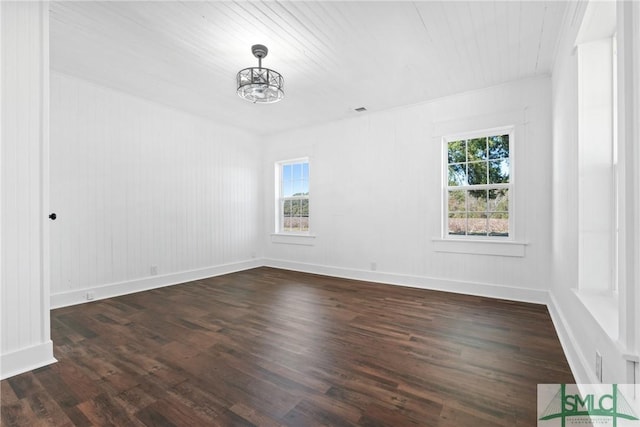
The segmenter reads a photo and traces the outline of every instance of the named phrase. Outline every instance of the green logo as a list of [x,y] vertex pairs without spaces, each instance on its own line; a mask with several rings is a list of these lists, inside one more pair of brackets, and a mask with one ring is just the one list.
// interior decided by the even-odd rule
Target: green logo
[[634,421],[640,420],[632,407],[619,390],[617,385],[613,383],[611,393],[596,393],[586,394],[583,396],[579,393],[573,394],[567,393],[566,384],[561,384],[558,391],[549,403],[539,419],[541,421],[545,421],[555,419],[560,419],[562,427],[566,427],[566,419],[574,417],[587,417],[591,419],[596,419],[601,423],[607,424],[611,421],[613,427],[617,427],[619,419]]

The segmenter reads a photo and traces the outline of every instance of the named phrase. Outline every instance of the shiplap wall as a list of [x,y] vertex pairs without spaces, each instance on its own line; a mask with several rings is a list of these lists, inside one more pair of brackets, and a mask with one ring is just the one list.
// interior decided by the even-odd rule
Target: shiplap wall
[[[599,383],[595,370],[595,355],[598,351],[602,357],[602,383],[632,383],[638,379],[638,359],[640,351],[640,326],[636,317],[640,310],[640,296],[638,278],[639,265],[637,257],[640,232],[637,227],[640,209],[638,188],[640,184],[638,172],[640,161],[638,153],[638,97],[640,93],[638,75],[640,35],[640,6],[635,2],[618,2],[617,7],[618,123],[618,185],[622,184],[619,203],[623,214],[618,217],[619,236],[621,243],[616,268],[624,268],[618,279],[617,310],[607,313],[618,317],[617,330],[605,330],[592,314],[594,308],[585,306],[579,297],[581,269],[581,230],[578,219],[587,207],[581,202],[579,188],[583,183],[584,171],[581,164],[580,116],[579,57],[576,53],[576,40],[591,3],[572,3],[564,25],[565,30],[559,42],[552,78],[553,154],[552,218],[554,226],[551,253],[551,280],[549,308],[577,383]],[[593,255],[591,262],[601,268],[607,264]],[[604,293],[597,297],[601,305],[608,299]]]
[[47,202],[48,108],[48,5],[38,2],[0,2],[1,76],[1,198],[1,291],[0,376],[4,378],[54,361],[49,329],[49,291],[46,244],[48,236]]
[[[274,216],[274,161],[310,156],[311,232],[316,235],[312,246],[281,243],[282,238],[266,237],[265,254],[267,264],[336,275],[513,299],[546,302],[551,229],[550,214],[550,163],[551,159],[550,82],[549,77],[539,77],[444,98],[430,102],[374,114],[365,113],[352,119],[278,134],[269,138],[264,160],[265,227],[273,232]],[[439,252],[434,238],[440,237],[442,220],[442,135],[515,124],[514,163],[515,176],[516,239],[526,244],[524,257]]]
[[[183,281],[250,266],[259,255],[260,193],[260,148],[255,138],[243,131],[218,125],[208,120],[53,71],[51,77],[51,209],[59,214],[51,233],[51,283],[53,307],[84,301],[89,290],[97,298]],[[157,277],[152,274],[152,266],[157,266]]]

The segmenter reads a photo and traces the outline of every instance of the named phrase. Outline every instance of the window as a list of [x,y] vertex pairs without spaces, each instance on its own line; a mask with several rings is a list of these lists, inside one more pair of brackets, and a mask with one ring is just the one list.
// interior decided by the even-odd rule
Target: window
[[276,228],[278,232],[287,233],[309,233],[309,163],[308,159],[299,159],[278,163],[276,168],[277,178],[277,184],[276,193],[278,196],[276,217],[277,219]]
[[[624,329],[624,315],[620,315],[626,304],[625,299],[620,297],[627,284],[624,273],[628,268],[628,262],[637,262],[627,256],[625,241],[631,235],[627,227],[634,221],[625,215],[625,179],[632,169],[625,169],[625,152],[631,139],[625,144],[625,135],[618,141],[618,129],[626,129],[627,114],[618,115],[618,106],[627,105],[617,97],[631,91],[625,85],[626,73],[618,74],[619,61],[625,62],[624,55],[628,50],[622,49],[622,59],[618,59],[617,46],[627,46],[626,42],[618,44],[616,32],[617,26],[618,20],[616,3],[588,2],[575,43],[576,47],[578,127],[577,150],[577,214],[575,218],[578,233],[577,245],[578,279],[575,291],[578,298],[604,331],[615,341]],[[624,41],[627,33],[623,31],[620,35]]]
[[578,212],[577,221],[579,241],[578,246],[579,290],[605,292],[616,290],[617,286],[619,236],[618,231],[619,203],[625,203],[617,197],[620,184],[618,177],[617,111],[616,98],[617,93],[615,35],[614,36],[585,41],[577,46],[578,84],[578,176],[580,184],[577,189],[578,201]]
[[508,238],[513,237],[513,231],[511,201],[513,198],[511,152],[513,141],[513,128],[504,128],[489,131],[444,138],[446,155],[445,217],[444,237],[474,237]]

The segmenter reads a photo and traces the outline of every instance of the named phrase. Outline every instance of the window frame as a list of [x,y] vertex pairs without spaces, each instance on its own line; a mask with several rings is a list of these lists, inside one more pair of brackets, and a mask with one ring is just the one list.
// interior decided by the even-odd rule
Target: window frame
[[[441,238],[446,241],[477,242],[485,241],[492,242],[516,242],[515,181],[515,155],[516,125],[510,125],[497,127],[452,134],[442,136],[442,213]],[[509,135],[509,183],[484,184],[457,186],[449,186],[448,175],[449,164],[448,157],[449,152],[448,147],[449,142],[489,137],[499,135]],[[509,217],[508,222],[509,232],[508,236],[472,235],[459,235],[449,234],[448,220],[449,216],[449,190],[488,190],[501,188],[508,189],[508,211]],[[467,200],[467,209],[469,213]]]
[[[298,158],[285,160],[275,162],[275,234],[279,235],[298,236],[309,236],[311,233],[311,202],[310,198],[311,190],[311,163],[309,157]],[[283,176],[282,172],[284,167],[288,165],[299,164],[308,164],[308,177],[309,190],[307,196],[298,196],[284,197]],[[307,230],[301,231],[284,231],[284,204],[286,200],[307,200],[309,214],[307,218],[308,224]]]

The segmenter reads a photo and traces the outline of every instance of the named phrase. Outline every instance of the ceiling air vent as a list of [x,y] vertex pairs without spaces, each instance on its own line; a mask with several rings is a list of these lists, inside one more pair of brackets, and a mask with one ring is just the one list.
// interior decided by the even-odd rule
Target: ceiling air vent
[[368,110],[364,107],[358,107],[360,108],[355,108],[355,111],[358,112],[364,112]]

